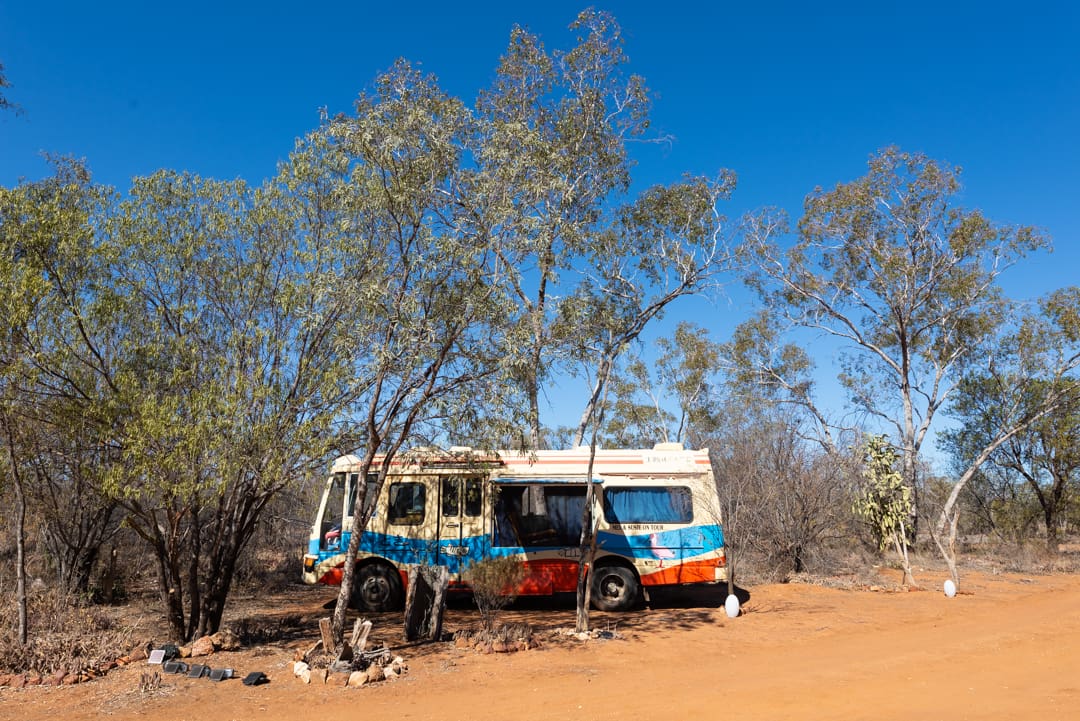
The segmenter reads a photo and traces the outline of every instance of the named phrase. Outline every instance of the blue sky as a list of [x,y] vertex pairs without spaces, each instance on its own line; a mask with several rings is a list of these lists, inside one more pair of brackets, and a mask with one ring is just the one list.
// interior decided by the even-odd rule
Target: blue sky
[[[1010,295],[1029,298],[1075,281],[1080,253],[1080,8],[1061,2],[996,3],[612,2],[597,5],[621,21],[632,70],[644,76],[655,93],[653,127],[674,137],[672,144],[635,147],[639,185],[675,180],[686,172],[711,174],[726,166],[740,175],[730,215],[766,205],[781,206],[797,217],[803,197],[817,185],[829,186],[864,174],[868,155],[892,143],[964,167],[964,205],[980,208],[996,222],[1040,225],[1055,239],[1055,253],[1028,260],[1005,279]],[[6,94],[25,109],[24,115],[0,114],[0,185],[46,174],[41,150],[86,157],[98,180],[126,190],[132,177],[166,167],[222,178],[263,179],[287,155],[295,138],[316,127],[320,108],[348,112],[357,93],[401,56],[439,77],[445,89],[470,101],[489,82],[515,22],[541,34],[550,48],[571,45],[566,26],[586,4],[560,0],[517,6],[512,3],[236,3],[37,3],[0,0],[0,60],[13,87]],[[709,313],[717,339],[723,339],[745,311],[743,294]]]

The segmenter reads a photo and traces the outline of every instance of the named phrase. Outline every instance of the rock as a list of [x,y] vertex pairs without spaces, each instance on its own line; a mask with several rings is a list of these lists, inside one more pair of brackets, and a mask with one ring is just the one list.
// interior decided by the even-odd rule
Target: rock
[[187,658],[191,657],[191,646],[180,646],[178,649],[180,659],[181,658]]
[[133,662],[146,660],[148,657],[144,646],[140,645],[133,649],[128,655],[129,662]]
[[299,673],[299,678],[306,684],[310,684],[312,680],[312,673],[310,669],[302,671],[300,675]]
[[376,665],[372,665],[367,669],[366,673],[369,682],[374,682],[383,681],[385,678],[385,674],[382,668]]
[[305,672],[309,670],[309,666],[306,662],[302,661],[296,661],[293,665],[293,672],[295,676],[299,677]]
[[310,672],[312,681],[321,683],[325,684],[329,676],[328,670],[324,668],[320,669],[314,669]]
[[41,685],[43,680],[41,676],[36,673],[27,676],[26,683],[27,686],[36,686]]
[[506,643],[502,641],[495,641],[491,644],[491,648],[494,653],[507,653],[509,649]]
[[233,651],[241,649],[240,639],[234,632],[226,628],[219,631],[211,636],[214,645],[216,650]]
[[190,657],[198,657],[210,655],[216,650],[211,636],[204,636],[197,639],[190,646]]
[[54,685],[58,685],[62,683],[64,678],[68,675],[67,669],[62,668],[53,672],[50,678],[54,681]]
[[10,677],[9,686],[12,688],[21,688],[27,685],[27,678],[25,674],[16,674]]
[[368,677],[366,671],[355,671],[350,674],[346,683],[346,687],[358,687],[368,683]]
[[63,680],[62,685],[68,686],[69,685],[74,685],[79,683],[79,675],[76,673],[69,673]]
[[395,680],[398,678],[399,674],[391,664],[387,666],[383,667],[382,671],[385,679],[389,681]]

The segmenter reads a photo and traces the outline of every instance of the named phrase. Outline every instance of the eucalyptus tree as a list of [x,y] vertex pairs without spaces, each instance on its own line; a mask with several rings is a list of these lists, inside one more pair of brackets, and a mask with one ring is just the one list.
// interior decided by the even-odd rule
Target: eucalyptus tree
[[658,442],[683,442],[692,437],[703,437],[716,421],[723,346],[710,340],[706,329],[688,321],[680,321],[670,337],[663,336],[655,340],[655,356],[647,360],[640,355],[631,356],[618,366],[611,378],[611,413],[603,427],[603,442],[618,447],[645,447]]
[[[829,190],[818,189],[807,197],[795,242],[782,251],[779,243],[786,233],[786,221],[774,213],[763,213],[748,222],[743,250],[755,269],[748,277],[774,316],[761,327],[782,331],[797,328],[829,336],[844,348],[839,379],[854,405],[871,419],[893,429],[902,457],[904,483],[914,490],[920,451],[934,420],[967,368],[990,355],[1008,307],[997,281],[1004,270],[1030,252],[1046,247],[1047,241],[1033,228],[996,225],[979,213],[956,206],[960,171],[922,156],[888,148],[871,157],[867,175]],[[791,399],[805,403],[807,356],[765,353],[756,356],[792,361],[785,370],[782,364],[759,363],[760,374]],[[785,374],[790,371],[803,374],[800,380]]]
[[174,634],[182,640],[213,632],[219,627],[237,564],[269,500],[283,488],[325,464],[344,444],[341,420],[349,405],[349,370],[334,337],[336,296],[318,285],[324,262],[314,233],[298,234],[296,217],[318,216],[272,183],[254,190],[241,181],[220,182],[163,170],[151,176],[135,179],[129,196],[113,208],[103,226],[103,252],[109,253],[111,286],[100,298],[103,307],[113,308],[123,328],[123,345],[107,366],[114,402],[125,413],[116,440],[123,460],[107,475],[107,491],[123,505],[127,525],[149,545],[157,566],[161,596]]
[[[92,183],[83,163],[56,157],[54,176],[14,189],[22,208],[8,218],[19,246],[18,263],[35,279],[36,299],[24,295],[7,316],[15,324],[8,348],[22,358],[21,372],[8,376],[10,390],[18,389],[15,421],[33,481],[26,490],[41,525],[41,537],[62,588],[84,594],[89,590],[91,575],[102,547],[120,529],[114,502],[100,493],[101,472],[117,458],[111,442],[116,414],[107,401],[110,393],[106,377],[101,375],[102,361],[94,354],[111,355],[119,344],[119,331],[107,314],[94,314],[95,298],[104,283],[106,265],[96,246],[94,225],[112,192]],[[91,336],[100,339],[89,353],[86,339]]]
[[[1044,523],[1047,548],[1052,554],[1059,551],[1059,526],[1070,499],[1076,492],[1077,474],[1080,469],[1080,397],[1072,388],[1056,394],[1054,388],[1035,379],[1022,383],[1023,395],[1017,399],[1017,388],[1013,383],[1003,384],[1001,376],[972,376],[962,383],[949,408],[960,425],[941,434],[941,444],[953,457],[955,464],[965,471],[972,459],[987,446],[1008,422],[1006,412],[1020,402],[1020,417],[1030,417],[1049,395],[1061,395],[1061,403],[990,453],[980,470],[982,486],[1001,498],[1013,495],[1009,490],[1026,488],[1036,502]],[[1056,386],[1071,384],[1068,379],[1058,379]]]
[[[46,291],[39,275],[25,261],[30,233],[27,226],[34,226],[34,208],[25,188],[0,188],[0,315],[4,324],[0,327],[0,431],[3,435],[4,452],[0,457],[3,484],[11,487],[14,497],[12,524],[16,543],[15,571],[16,577],[16,601],[18,609],[18,639],[21,644],[28,643],[26,578],[26,476],[28,465],[17,431],[20,425],[16,414],[20,404],[20,379],[29,361],[21,340]],[[0,75],[0,87],[4,86]]]
[[[737,326],[730,340],[723,345],[722,354],[729,371],[724,383],[729,395],[729,401],[744,407],[749,404],[772,408],[792,418],[798,417],[809,422],[796,424],[800,433],[818,444],[827,452],[839,452],[845,439],[858,430],[849,423],[843,425],[817,401],[815,377],[816,364],[810,353],[798,343],[783,341],[785,329],[773,309],[765,308]],[[763,221],[760,216],[754,222]]]
[[[441,91],[433,77],[423,75],[403,61],[378,78],[371,92],[360,95],[353,115],[328,119],[312,139],[342,172],[335,198],[346,231],[334,249],[337,292],[351,303],[340,340],[350,352],[352,373],[361,385],[353,412],[361,459],[360,477],[377,481],[359,488],[355,507],[365,508],[368,493],[377,493],[395,456],[426,427],[436,426],[448,415],[469,414],[473,398],[483,395],[483,385],[500,380],[502,368],[512,364],[515,343],[508,338],[510,313],[498,275],[492,273],[494,248],[488,236],[478,231],[467,210],[476,205],[470,189],[474,186],[464,156],[473,137],[472,116],[463,104]],[[354,527],[346,553],[343,578],[333,618],[335,639],[342,640],[346,609],[356,593],[380,605],[400,594],[400,581],[389,569],[355,563],[362,527]],[[366,523],[368,515],[358,512],[353,523]]]
[[[15,514],[17,596],[20,608],[20,638],[26,642],[25,549],[24,526],[28,504],[44,485],[53,483],[53,470],[48,463],[50,444],[58,435],[69,432],[70,406],[62,396],[53,398],[49,391],[57,366],[49,361],[64,350],[63,336],[54,331],[71,316],[70,303],[75,294],[81,296],[96,260],[88,251],[88,222],[101,197],[81,164],[57,158],[55,174],[43,180],[0,189],[0,427],[3,433],[4,453],[0,464],[16,495]],[[68,509],[67,519],[90,519],[90,523],[108,524],[106,513],[103,519],[94,515],[98,508],[89,503],[86,508]],[[84,546],[69,549],[77,562],[88,553],[91,560],[97,548]]]
[[541,433],[540,398],[542,385],[554,368],[569,361],[567,328],[555,322],[561,301],[573,293],[576,263],[591,252],[590,245],[613,203],[617,203],[631,184],[628,142],[644,139],[648,126],[649,95],[641,77],[627,73],[621,28],[609,14],[586,9],[570,27],[577,35],[577,44],[568,51],[548,51],[537,36],[515,27],[491,88],[482,93],[477,105],[475,159],[477,167],[474,218],[495,246],[497,273],[504,275],[515,299],[527,350],[515,370],[515,378],[527,404],[528,445],[535,448],[547,444]]
[[[651,187],[636,200],[616,210],[608,228],[596,234],[589,242],[583,280],[563,306],[559,321],[575,331],[575,357],[588,367],[592,385],[573,442],[579,447],[591,426],[591,452],[595,453],[597,433],[603,425],[604,403],[612,374],[621,356],[652,322],[661,317],[670,304],[683,297],[716,290],[720,275],[732,270],[733,258],[729,250],[725,219],[717,206],[734,191],[735,176],[725,171],[716,178],[689,178],[675,185]],[[584,510],[578,585],[578,630],[588,629],[589,578],[595,546],[592,512],[593,486],[590,482]]]
[[[936,543],[948,565],[954,581],[958,582],[955,545],[959,520],[957,504],[963,491],[989,460],[1007,458],[1013,444],[1060,423],[1060,430],[1069,437],[1072,413],[1080,387],[1076,373],[1080,360],[1080,287],[1072,286],[1055,291],[1040,299],[1037,311],[1022,313],[1010,332],[1002,338],[992,362],[965,378],[953,406],[963,425],[944,435],[945,441],[965,462],[964,469],[945,501],[937,523]],[[1071,454],[1075,449],[1061,449],[1065,451],[1055,462],[1057,474],[1067,473],[1073,462]],[[1052,484],[1049,497],[1042,499],[1056,508]],[[1063,486],[1057,493],[1064,494]]]

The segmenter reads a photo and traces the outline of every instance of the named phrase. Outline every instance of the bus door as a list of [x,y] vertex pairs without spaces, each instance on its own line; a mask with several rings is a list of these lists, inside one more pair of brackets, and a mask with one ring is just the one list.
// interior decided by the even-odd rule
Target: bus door
[[438,479],[430,476],[404,475],[388,480],[386,495],[385,522],[380,516],[381,510],[376,511],[373,525],[385,534],[379,542],[384,544],[387,558],[400,567],[411,565],[431,565],[437,562],[437,508]]
[[445,476],[440,481],[440,495],[438,543],[438,564],[447,567],[451,574],[451,581],[461,581],[460,575],[464,569],[483,558],[485,546],[482,520],[483,510],[483,481],[479,477]]

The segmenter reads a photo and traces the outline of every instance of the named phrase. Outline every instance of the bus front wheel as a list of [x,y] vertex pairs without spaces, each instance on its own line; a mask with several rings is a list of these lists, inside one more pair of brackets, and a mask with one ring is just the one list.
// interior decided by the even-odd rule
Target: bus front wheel
[[608,566],[595,568],[593,580],[592,603],[595,608],[602,611],[621,611],[630,609],[637,600],[638,592],[638,582],[635,573],[624,566]]
[[390,567],[380,563],[372,563],[357,569],[356,585],[352,594],[354,608],[370,612],[381,612],[394,610],[400,607],[402,596],[401,582],[398,573]]

